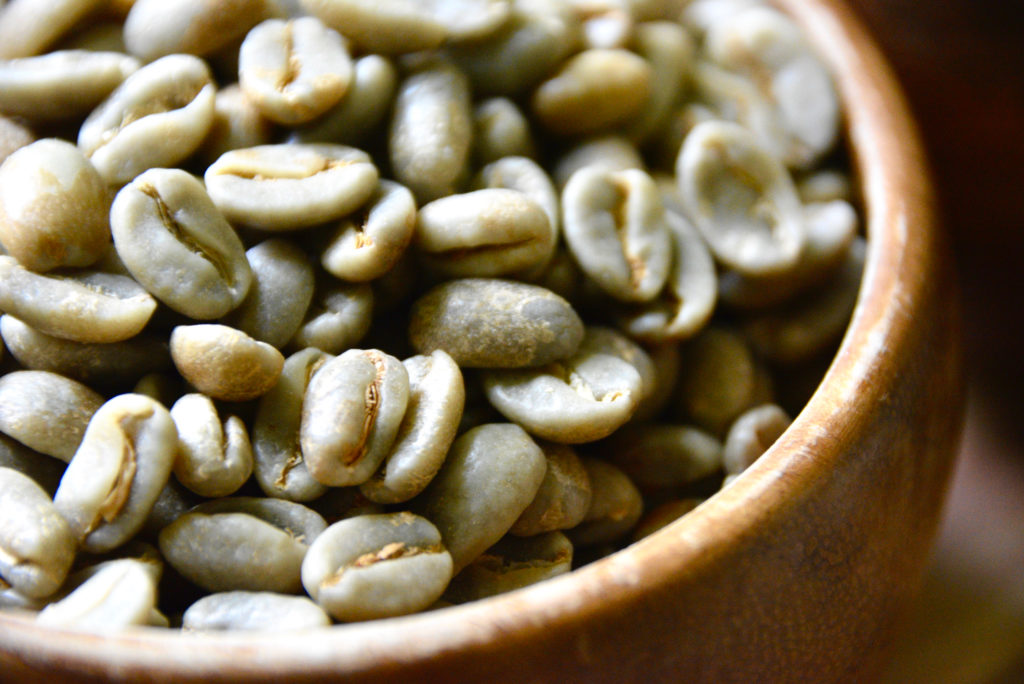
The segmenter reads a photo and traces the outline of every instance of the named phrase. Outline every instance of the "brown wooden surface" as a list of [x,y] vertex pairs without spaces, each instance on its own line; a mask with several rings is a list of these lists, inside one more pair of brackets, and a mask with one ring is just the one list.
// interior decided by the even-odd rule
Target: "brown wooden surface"
[[923,681],[954,684],[1024,681],[1024,402],[1020,397],[1024,378],[1024,107],[1024,6],[1000,0],[947,0],[938,3],[915,0],[850,0],[894,65],[921,126],[933,164],[944,222],[953,238],[964,292],[966,353],[970,392],[968,421],[958,469],[926,589],[889,675],[892,682]]

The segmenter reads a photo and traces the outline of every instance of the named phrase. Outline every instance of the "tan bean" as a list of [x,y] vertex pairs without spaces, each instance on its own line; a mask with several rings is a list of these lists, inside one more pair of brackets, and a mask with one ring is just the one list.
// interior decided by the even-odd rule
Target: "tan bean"
[[240,330],[217,324],[175,326],[170,337],[170,351],[173,362],[183,377],[201,392],[213,398],[228,401],[245,401],[256,398],[267,392],[276,382],[284,362],[282,354],[272,346],[254,339]]

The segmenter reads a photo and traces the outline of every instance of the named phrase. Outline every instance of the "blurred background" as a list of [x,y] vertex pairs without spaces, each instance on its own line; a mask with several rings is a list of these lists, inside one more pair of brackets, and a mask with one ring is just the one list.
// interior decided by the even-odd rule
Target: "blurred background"
[[898,74],[920,124],[933,167],[943,220],[953,239],[963,290],[964,330],[969,388],[967,418],[959,461],[922,596],[897,651],[887,679],[890,683],[971,684],[1015,684],[1024,681],[1024,403],[1024,238],[1024,5],[1017,0],[846,0],[868,26]]

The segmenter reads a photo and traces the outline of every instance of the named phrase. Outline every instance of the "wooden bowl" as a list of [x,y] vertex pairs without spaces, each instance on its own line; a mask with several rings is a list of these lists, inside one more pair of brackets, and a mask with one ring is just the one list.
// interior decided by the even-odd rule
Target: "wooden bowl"
[[738,481],[684,518],[620,552],[559,578],[507,595],[432,613],[298,634],[185,634],[146,628],[107,637],[41,628],[24,616],[0,614],[0,678],[51,682],[97,680],[260,682],[542,681],[863,682],[877,676],[902,612],[917,587],[935,529],[959,435],[963,395],[956,295],[947,246],[937,225],[925,159],[900,89],[871,39],[840,0],[778,0],[805,28],[835,73],[847,111],[848,139],[865,203],[869,244],[864,282],[852,324],[822,384],[782,438]]

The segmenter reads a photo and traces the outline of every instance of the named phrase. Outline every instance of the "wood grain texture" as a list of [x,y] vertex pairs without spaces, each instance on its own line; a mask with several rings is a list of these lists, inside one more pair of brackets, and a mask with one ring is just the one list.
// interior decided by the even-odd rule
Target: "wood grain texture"
[[920,142],[891,73],[860,25],[838,0],[780,0],[806,27],[837,74],[849,112],[849,133],[868,213],[868,277],[851,328],[823,385],[781,440],[735,484],[683,519],[622,552],[525,591],[434,613],[297,635],[177,635],[144,630],[109,639],[43,630],[23,619],[0,615],[0,663],[6,672],[47,672],[49,682],[141,678],[161,682],[318,681],[374,682],[413,681],[621,682],[625,681],[770,682],[870,682],[881,670],[896,623],[917,587],[936,523],[958,437],[963,389],[956,290],[945,236],[937,227],[930,181]]

